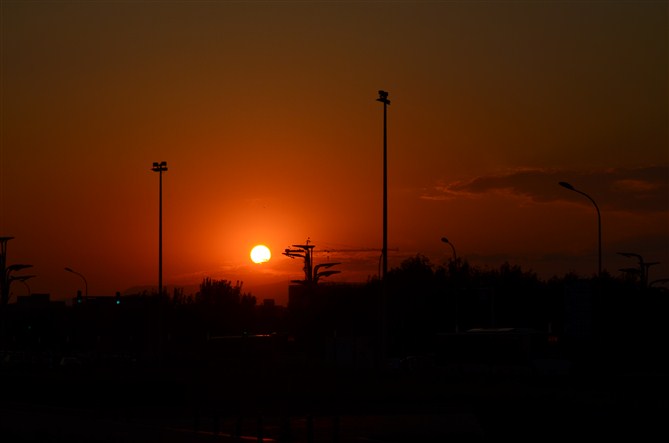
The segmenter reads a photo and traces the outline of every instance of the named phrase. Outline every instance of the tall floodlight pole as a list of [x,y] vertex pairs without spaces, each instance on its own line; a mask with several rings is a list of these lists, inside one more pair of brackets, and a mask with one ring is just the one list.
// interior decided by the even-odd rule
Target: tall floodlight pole
[[566,182],[559,182],[559,185],[567,189],[578,193],[584,196],[590,200],[594,206],[596,210],[597,214],[598,226],[598,271],[597,276],[601,278],[602,270],[602,246],[601,223],[601,216],[599,208],[596,202],[586,193],[575,188],[570,184]]
[[159,249],[158,253],[159,257],[158,268],[158,295],[161,296],[162,294],[162,173],[167,171],[167,166],[166,161],[159,162],[154,162],[152,167],[152,171],[159,173]]
[[387,238],[387,106],[391,103],[388,99],[388,92],[379,89],[379,98],[376,100],[384,104],[383,109],[383,235],[382,258],[383,259],[382,266],[382,280],[385,281],[387,272],[387,253],[388,249]]
[[387,281],[387,258],[388,253],[387,232],[387,106],[391,103],[388,99],[388,92],[379,89],[379,97],[376,101],[383,103],[383,233],[382,256],[381,284],[380,315],[380,329],[379,333],[380,337],[379,348],[379,364],[382,365],[386,357],[386,315]]

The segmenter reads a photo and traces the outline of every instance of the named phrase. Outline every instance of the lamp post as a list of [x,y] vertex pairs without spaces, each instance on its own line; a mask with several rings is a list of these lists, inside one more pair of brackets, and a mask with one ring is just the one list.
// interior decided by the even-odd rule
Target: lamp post
[[26,281],[36,276],[34,275],[24,275],[22,276],[11,277],[9,281],[17,281],[21,283],[25,286],[28,291],[28,294],[30,297],[31,293],[31,289],[27,282]]
[[448,243],[452,250],[453,260],[457,265],[457,256],[455,248],[453,244],[449,241],[447,237],[442,237],[441,240],[444,243]]
[[559,182],[559,185],[567,189],[578,193],[584,196],[590,200],[594,206],[596,210],[597,214],[598,226],[598,271],[597,276],[601,278],[602,270],[602,252],[601,229],[601,216],[599,208],[596,202],[586,193],[575,188],[570,184],[566,182]]
[[34,276],[12,276],[13,271],[19,271],[27,268],[31,268],[33,265],[25,264],[13,264],[5,267],[4,272],[2,276],[3,281],[2,290],[3,290],[2,297],[2,306],[8,304],[10,296],[10,288],[13,281],[23,281]]
[[[459,287],[456,286],[455,291],[455,332],[459,334]],[[451,247],[453,258],[453,263],[457,272],[458,269],[457,256],[455,248],[453,244],[449,241],[447,237],[442,237],[441,240],[443,243],[447,243]],[[457,280],[458,282],[460,278],[458,273],[456,272]]]
[[88,298],[88,290],[87,281],[83,274],[80,273],[68,267],[65,267],[64,270],[68,272],[72,273],[81,277],[84,282],[85,288],[84,293],[86,298]]
[[159,249],[158,256],[159,254],[158,275],[158,296],[162,295],[162,173],[167,170],[167,165],[165,160],[161,162],[154,162],[152,167],[152,171],[159,173]]

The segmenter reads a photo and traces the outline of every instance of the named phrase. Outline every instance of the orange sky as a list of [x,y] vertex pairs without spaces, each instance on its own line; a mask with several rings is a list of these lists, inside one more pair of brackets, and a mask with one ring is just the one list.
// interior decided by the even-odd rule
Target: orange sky
[[[8,263],[32,263],[30,291],[51,293],[53,299],[71,299],[82,286],[80,278],[63,270],[68,266],[86,276],[90,295],[108,295],[139,285],[158,285],[158,175],[150,170],[153,161],[167,161],[168,170],[163,176],[163,286],[197,285],[204,277],[242,280],[247,291],[285,303],[287,286],[272,294],[261,285],[302,278],[301,263],[280,254],[285,248],[310,239],[316,246],[315,262],[341,261],[333,281],[362,281],[379,270],[379,252],[323,252],[327,250],[382,248],[382,104],[376,101],[378,89],[388,90],[388,235],[390,268],[418,252],[441,265],[452,252],[439,238],[446,236],[473,265],[497,266],[507,260],[546,277],[572,270],[590,276],[597,268],[597,224],[595,208],[586,198],[556,185],[564,180],[592,196],[601,208],[603,267],[613,273],[637,263],[616,253],[633,252],[660,264],[650,268],[650,280],[669,277],[668,11],[666,2],[33,2],[3,2],[0,176],[0,236],[14,236],[8,245]],[[274,255],[270,262],[255,266],[248,255],[256,243],[267,243]],[[28,288],[15,282],[13,296],[28,294]]]

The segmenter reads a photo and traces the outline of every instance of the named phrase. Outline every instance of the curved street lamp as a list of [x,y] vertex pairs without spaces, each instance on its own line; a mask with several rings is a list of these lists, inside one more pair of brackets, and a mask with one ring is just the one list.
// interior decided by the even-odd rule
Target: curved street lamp
[[453,260],[456,264],[457,262],[457,256],[455,248],[453,244],[449,241],[447,237],[442,237],[441,240],[443,243],[447,243],[451,247],[453,256]]
[[31,295],[31,289],[27,282],[26,281],[30,279],[35,277],[35,275],[21,275],[23,276],[10,277],[10,282],[13,281],[17,281],[21,283],[25,286],[28,291],[28,295]]
[[87,299],[88,295],[88,290],[87,281],[83,274],[80,273],[68,267],[65,267],[64,270],[66,271],[77,275],[83,279],[85,286],[85,296]]
[[[459,334],[459,288],[455,288],[455,332]],[[457,256],[455,248],[453,244],[449,241],[447,237],[442,237],[441,240],[443,243],[447,243],[451,248],[453,256],[453,263],[457,272],[458,269]]]
[[9,302],[10,292],[10,286],[13,281],[23,281],[34,276],[12,276],[12,272],[18,271],[32,267],[34,265],[26,264],[12,264],[14,265],[7,266],[4,271],[4,275],[1,276],[2,280],[2,290],[1,301],[3,306]]
[[602,269],[602,252],[601,229],[601,216],[599,208],[596,202],[586,193],[575,188],[570,184],[566,182],[562,181],[558,184],[566,189],[579,193],[584,196],[590,200],[596,209],[598,222],[598,277],[601,277]]

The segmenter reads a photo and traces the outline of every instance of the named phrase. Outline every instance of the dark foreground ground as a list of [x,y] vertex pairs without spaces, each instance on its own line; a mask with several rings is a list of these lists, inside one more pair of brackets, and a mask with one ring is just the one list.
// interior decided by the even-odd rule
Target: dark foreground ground
[[[23,442],[186,442],[273,441],[314,443],[391,442],[460,442],[602,440],[669,441],[669,375],[656,371],[616,371],[612,361],[605,367],[552,371],[490,365],[467,366],[463,365],[417,367],[409,370],[374,369],[340,370],[296,365],[284,370],[257,362],[252,365],[151,365],[144,367],[57,367],[36,371],[6,369],[0,372],[0,442]],[[560,362],[543,362],[558,367]]]

